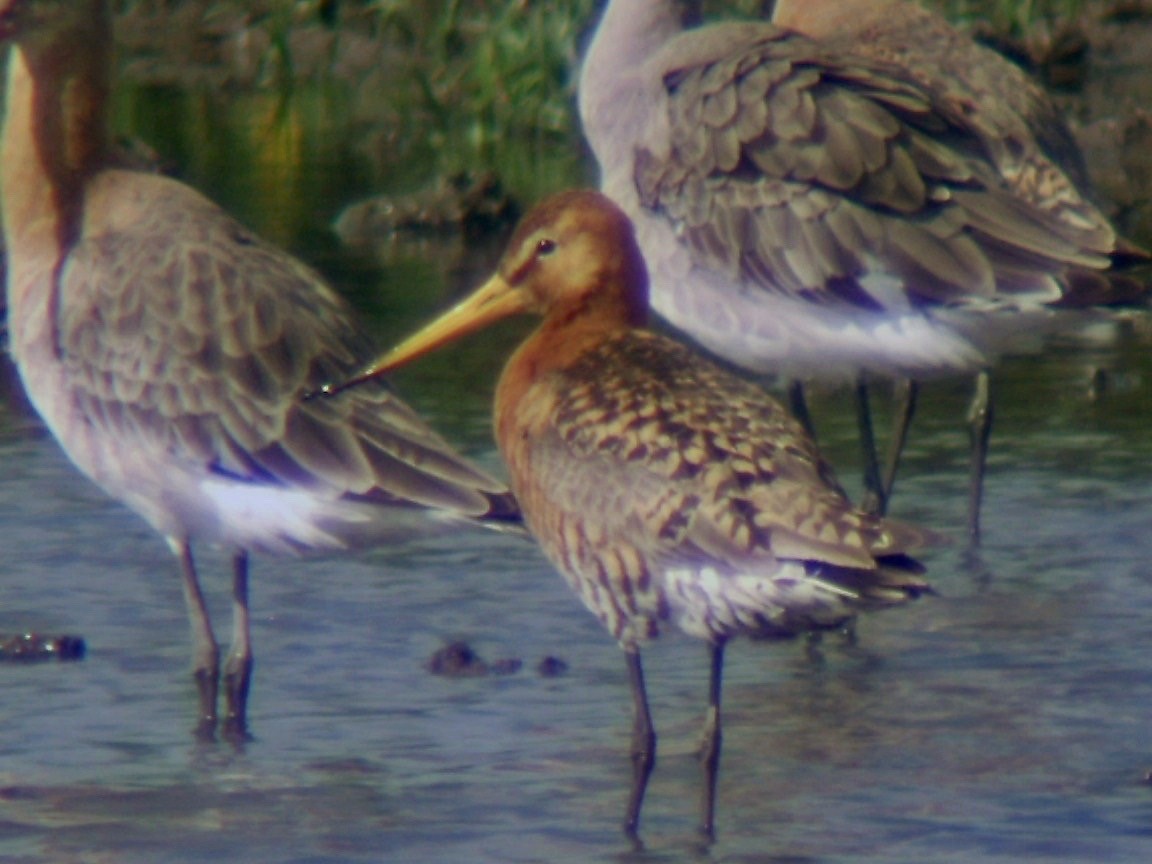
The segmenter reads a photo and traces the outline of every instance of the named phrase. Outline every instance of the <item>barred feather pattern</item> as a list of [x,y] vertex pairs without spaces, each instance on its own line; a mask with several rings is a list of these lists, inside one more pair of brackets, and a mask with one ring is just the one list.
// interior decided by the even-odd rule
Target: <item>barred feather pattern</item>
[[608,339],[564,368],[538,380],[520,399],[525,417],[548,416],[547,423],[526,423],[527,432],[503,442],[513,485],[535,536],[585,604],[625,646],[655,636],[666,623],[705,639],[718,640],[737,635],[775,637],[842,625],[863,609],[900,603],[926,590],[921,568],[907,553],[927,539],[919,531],[854,510],[813,443],[791,416],[764,392],[666,337],[635,329]]

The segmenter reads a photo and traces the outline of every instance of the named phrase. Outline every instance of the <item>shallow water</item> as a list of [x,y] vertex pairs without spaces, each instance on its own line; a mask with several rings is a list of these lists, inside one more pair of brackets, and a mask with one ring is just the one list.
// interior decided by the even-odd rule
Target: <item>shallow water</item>
[[[728,862],[1145,861],[1152,846],[1152,791],[1141,779],[1152,763],[1152,530],[1152,446],[1143,430],[1152,411],[1152,370],[1142,326],[1124,326],[1061,342],[1039,357],[1008,361],[994,380],[999,399],[980,560],[972,560],[959,542],[925,557],[939,596],[862,621],[856,643],[736,644],[729,650],[725,684],[726,733],[716,843],[705,849],[696,836],[696,746],[705,692],[706,650],[685,638],[664,638],[647,652],[649,687],[662,747],[643,816],[644,851],[631,848],[618,829],[627,791],[630,706],[621,654],[530,544],[492,533],[454,531],[385,550],[296,561],[256,558],[252,591],[257,669],[251,708],[254,740],[242,748],[194,743],[186,625],[175,565],[159,537],[77,474],[24,405],[7,366],[0,391],[0,632],[78,633],[88,640],[89,656],[79,663],[0,664],[0,860],[13,862],[722,861]],[[316,231],[285,232],[297,253],[321,264],[389,340],[441,305],[478,264],[431,246],[392,249],[383,269],[338,254]],[[964,381],[928,388],[896,495],[895,515],[959,537],[965,489]],[[515,326],[423,362],[397,379],[403,392],[461,447],[495,467],[487,420],[491,385]],[[444,641],[465,638],[486,658],[523,657],[522,671],[503,677],[448,679],[428,675],[424,662]],[[814,399],[821,436],[849,486],[857,487],[850,402],[844,392]],[[308,203],[316,214],[334,211],[348,182],[330,161],[308,165],[310,188],[335,190]],[[225,560],[203,557],[204,581],[221,630],[227,630]],[[541,678],[534,668],[548,654],[568,662],[566,676]],[[191,177],[218,198],[238,196],[223,177]],[[1096,368],[1109,369],[1107,390],[1090,390]]]

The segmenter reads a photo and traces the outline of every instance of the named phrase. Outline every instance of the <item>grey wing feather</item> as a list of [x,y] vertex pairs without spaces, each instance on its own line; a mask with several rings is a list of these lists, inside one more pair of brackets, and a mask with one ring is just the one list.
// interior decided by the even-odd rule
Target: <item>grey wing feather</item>
[[500,483],[469,464],[382,383],[361,387],[341,399],[303,401],[302,394],[355,372],[373,352],[344,302],[309,269],[257,237],[192,190],[157,178],[158,192],[147,215],[151,231],[131,230],[90,238],[72,250],[60,275],[58,344],[85,415],[107,425],[113,434],[131,436],[164,450],[174,461],[195,463],[249,481],[298,485],[393,503],[412,503],[476,516],[515,509]]
[[[1068,269],[1105,269],[1117,240],[1103,216],[1066,181],[1060,206],[1040,207],[1006,180],[988,139],[953,102],[937,100],[924,87],[875,59],[836,56],[804,37],[765,26],[762,37],[736,53],[717,45],[718,60],[669,67],[664,75],[671,143],[666,153],[641,148],[636,155],[635,179],[642,203],[651,213],[672,221],[681,240],[712,266],[765,290],[821,301],[874,305],[863,277],[878,269],[902,280],[919,303],[959,304],[998,301],[1050,302],[1060,299]],[[715,37],[712,29],[680,38]],[[698,47],[684,56],[709,56]]]

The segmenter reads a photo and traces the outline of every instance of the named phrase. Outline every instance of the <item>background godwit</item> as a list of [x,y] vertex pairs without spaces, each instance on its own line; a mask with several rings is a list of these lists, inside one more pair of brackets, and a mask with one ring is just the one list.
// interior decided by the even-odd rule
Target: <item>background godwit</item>
[[361,381],[401,365],[454,338],[521,311],[543,315],[543,322],[512,356],[500,377],[495,402],[496,437],[527,523],[551,561],[626,652],[635,710],[632,743],[633,783],[624,826],[634,836],[657,745],[640,661],[640,646],[669,624],[710,643],[711,669],[703,748],[702,828],[712,836],[721,738],[720,700],[724,647],[733,635],[776,638],[845,626],[859,610],[899,604],[928,589],[920,566],[906,554],[924,539],[923,535],[853,508],[802,426],[759,388],[732,375],[671,339],[641,330],[647,316],[647,274],[630,223],[618,207],[597,192],[560,193],[539,205],[517,228],[495,275],[470,297],[396,348],[353,381]]
[[193,638],[201,734],[212,734],[216,726],[219,653],[193,563],[192,541],[219,544],[234,551],[232,646],[225,666],[226,734],[246,735],[246,703],[252,665],[247,600],[249,553],[337,549],[405,534],[428,512],[477,521],[515,517],[515,505],[502,486],[456,454],[405,405],[383,387],[366,388],[347,401],[302,403],[299,396],[321,382],[354,369],[368,347],[344,304],[312,271],[256,237],[192,189],[166,178],[119,169],[110,155],[105,110],[110,88],[111,25],[103,0],[64,3],[14,0],[0,7],[0,37],[11,43],[2,145],[2,207],[8,258],[7,295],[11,351],[32,402],[74,463],[106,491],[136,511],[165,537],[180,563]]
[[[760,22],[725,22],[686,31],[675,0],[610,0],[586,55],[580,81],[581,120],[602,171],[601,186],[633,219],[652,274],[652,306],[665,319],[715,353],[748,369],[802,379],[922,378],[984,371],[1008,346],[1023,346],[1056,322],[1056,307],[1126,299],[1137,285],[1111,269],[1145,256],[1123,244],[1085,193],[1084,172],[1067,129],[1044,95],[1020,70],[906,0],[781,3],[775,19],[810,35]],[[968,532],[978,537],[983,450],[975,446]],[[986,442],[990,405],[975,405],[974,443]],[[882,510],[887,492],[873,467],[867,473]]]

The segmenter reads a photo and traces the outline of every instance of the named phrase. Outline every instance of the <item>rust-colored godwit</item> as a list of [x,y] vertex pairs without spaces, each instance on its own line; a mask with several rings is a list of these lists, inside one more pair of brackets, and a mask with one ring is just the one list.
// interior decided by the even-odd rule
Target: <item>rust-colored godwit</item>
[[500,318],[526,311],[543,316],[543,323],[514,353],[500,377],[495,402],[495,433],[526,521],[549,558],[625,651],[636,710],[631,750],[635,772],[624,825],[634,834],[655,754],[656,738],[648,708],[640,657],[641,645],[669,625],[710,643],[711,673],[703,750],[702,829],[711,836],[721,736],[720,697],[724,645],[733,636],[778,637],[844,626],[860,610],[898,604],[926,590],[921,567],[908,555],[924,535],[853,508],[802,426],[758,387],[739,379],[678,342],[642,329],[647,316],[647,271],[627,216],[597,191],[561,193],[538,206],[517,228],[495,275],[469,298],[393,350],[355,380],[370,378]]
[[[633,218],[652,276],[652,305],[663,318],[716,354],[751,370],[799,379],[927,378],[980,372],[977,392],[987,394],[986,370],[1003,350],[1026,345],[1056,323],[1058,307],[1111,302],[1130,295],[1136,285],[1115,271],[1145,254],[1126,246],[1090,200],[1079,155],[1060,114],[1022,71],[908,0],[778,0],[773,22],[732,21],[685,29],[679,0],[609,0],[584,60],[578,93],[583,127],[601,168],[601,188]],[[976,539],[990,403],[977,404],[968,531]],[[890,481],[881,481],[873,459],[869,483],[882,512]]]
[[167,178],[120,169],[110,155],[106,108],[110,85],[111,23],[103,0],[11,0],[0,5],[0,38],[11,44],[2,139],[2,212],[8,256],[7,294],[10,347],[28,394],[49,428],[79,469],[161,532],[179,560],[193,637],[201,734],[215,733],[220,656],[192,559],[194,540],[233,549],[233,641],[224,669],[227,735],[244,737],[252,660],[247,599],[249,553],[295,553],[385,540],[423,512],[480,521],[515,516],[515,505],[503,486],[455,453],[385,387],[370,387],[341,402],[301,402],[299,394],[359,367],[369,347],[344,304],[310,269],[259,239],[195,191]]

